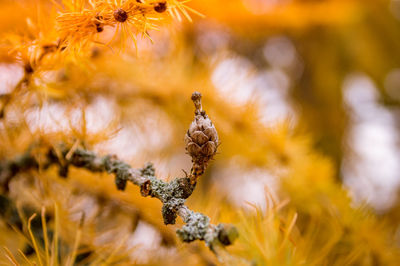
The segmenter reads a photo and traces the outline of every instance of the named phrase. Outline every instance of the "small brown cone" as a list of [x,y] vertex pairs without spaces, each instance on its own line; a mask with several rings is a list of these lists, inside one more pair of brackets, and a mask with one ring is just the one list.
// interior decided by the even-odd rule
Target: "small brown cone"
[[192,158],[193,166],[191,172],[191,179],[194,184],[200,175],[202,175],[208,164],[208,161],[211,160],[216,153],[219,142],[218,135],[216,130],[211,120],[202,109],[201,104],[201,94],[198,92],[194,92],[192,95],[192,99],[195,105],[195,116],[185,136],[185,141],[186,149],[188,153]]

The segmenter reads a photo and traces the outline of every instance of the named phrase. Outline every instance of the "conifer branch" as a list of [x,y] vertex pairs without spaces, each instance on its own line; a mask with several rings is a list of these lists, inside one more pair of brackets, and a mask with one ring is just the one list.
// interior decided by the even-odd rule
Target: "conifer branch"
[[[0,184],[8,191],[8,184],[14,176],[21,172],[30,170],[47,169],[53,165],[57,165],[59,169],[59,173],[60,177],[67,177],[70,165],[79,168],[83,168],[92,172],[105,172],[115,175],[115,183],[118,190],[125,190],[127,183],[129,182],[140,187],[141,195],[145,197],[150,196],[158,199],[163,203],[162,214],[165,224],[175,224],[177,216],[180,216],[186,224],[181,228],[176,231],[181,240],[185,242],[191,242],[197,240],[205,241],[206,245],[213,251],[216,252],[215,246],[226,246],[232,244],[238,235],[236,228],[232,226],[222,224],[216,225],[210,224],[210,218],[203,214],[192,211],[185,205],[185,201],[193,192],[196,184],[191,176],[181,178],[177,178],[169,182],[158,179],[155,175],[155,169],[151,163],[146,164],[143,168],[135,169],[123,161],[112,155],[100,156],[93,152],[88,150],[79,148],[71,149],[64,147],[56,149],[52,148],[48,150],[44,161],[39,162],[32,152],[28,151],[24,154],[10,161],[0,162]],[[217,138],[214,126],[208,128],[207,125],[212,125],[211,120],[206,116],[204,111],[198,112],[198,104],[199,98],[195,102],[196,110],[195,119],[191,126],[192,139],[189,145],[196,145],[197,138],[193,138],[194,133],[204,131],[204,135],[210,134],[209,139],[213,146]],[[194,165],[205,164],[201,168],[203,171],[207,165],[208,160],[215,154],[216,148],[210,153],[206,146],[203,142],[200,150],[197,153],[193,152],[188,152],[192,155]]]
[[[55,153],[54,149],[50,149],[47,155],[44,169],[48,168],[52,165],[57,165],[59,168],[59,174],[62,178],[67,176],[69,167],[72,166],[79,168],[83,168],[92,172],[107,172],[115,175],[115,183],[118,190],[125,190],[128,181],[140,187],[142,196],[150,196],[159,199],[163,204],[162,213],[165,224],[175,224],[178,214],[186,224],[181,228],[176,231],[181,240],[185,242],[191,242],[195,240],[203,240],[213,250],[214,245],[219,244],[224,246],[232,244],[237,235],[236,229],[230,226],[226,226],[222,224],[216,226],[211,224],[209,217],[203,214],[191,211],[185,204],[185,200],[192,194],[194,187],[187,177],[174,179],[170,182],[163,181],[155,177],[155,170],[150,163],[139,169],[134,169],[128,164],[114,156],[99,156],[93,152],[83,149],[76,149],[70,158],[62,164]],[[31,170],[39,169],[39,163],[31,153],[28,152],[10,161],[0,163],[0,181],[3,187],[7,187],[11,179],[20,172]],[[67,148],[62,151],[64,158],[69,151]]]

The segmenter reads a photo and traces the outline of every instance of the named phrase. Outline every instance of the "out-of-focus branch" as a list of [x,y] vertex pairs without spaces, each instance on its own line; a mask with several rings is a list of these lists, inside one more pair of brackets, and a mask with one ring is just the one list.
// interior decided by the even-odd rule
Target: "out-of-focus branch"
[[169,182],[162,181],[155,176],[155,170],[150,163],[139,169],[135,169],[123,161],[112,155],[100,156],[93,152],[88,150],[77,148],[68,149],[68,148],[49,149],[44,160],[39,162],[32,152],[28,151],[21,156],[10,161],[0,162],[0,183],[6,190],[11,179],[19,172],[42,168],[46,169],[52,165],[58,165],[60,177],[67,177],[69,166],[86,169],[92,172],[107,172],[115,175],[115,183],[118,190],[125,190],[128,181],[140,187],[141,195],[155,197],[163,203],[162,212],[165,225],[174,224],[178,214],[186,224],[176,232],[183,242],[191,242],[195,240],[203,240],[212,251],[216,252],[216,247],[231,245],[238,235],[236,228],[232,226],[223,224],[215,225],[211,224],[208,216],[192,211],[185,205],[185,201],[192,193],[195,187],[197,179],[203,172],[208,162],[215,153],[218,142],[218,137],[211,121],[201,109],[200,99],[201,95],[195,92],[192,97],[196,107],[195,118],[187,133],[186,147],[193,160],[193,165],[191,173],[188,177],[177,178]]

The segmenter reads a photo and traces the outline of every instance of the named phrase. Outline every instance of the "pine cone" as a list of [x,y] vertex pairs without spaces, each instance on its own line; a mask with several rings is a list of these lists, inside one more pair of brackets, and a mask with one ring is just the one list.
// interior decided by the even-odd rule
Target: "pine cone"
[[201,94],[197,92],[192,94],[192,99],[195,105],[196,109],[195,113],[195,117],[189,128],[185,137],[185,141],[186,149],[189,154],[192,158],[193,165],[191,173],[195,179],[202,174],[207,166],[209,160],[211,160],[216,153],[219,142],[218,135],[216,130],[212,122],[206,114],[205,111],[201,110]]

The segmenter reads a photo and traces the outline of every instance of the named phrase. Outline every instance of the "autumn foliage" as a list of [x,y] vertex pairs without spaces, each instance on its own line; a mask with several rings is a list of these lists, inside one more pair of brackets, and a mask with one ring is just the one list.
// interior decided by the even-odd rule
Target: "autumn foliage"
[[377,155],[384,175],[397,167],[396,148],[392,160],[385,157],[384,149],[373,149],[374,144],[359,150],[355,140],[363,139],[367,124],[374,119],[371,110],[383,117],[387,131],[372,130],[372,136],[384,136],[390,144],[381,146],[398,147],[398,108],[400,101],[398,81],[400,6],[396,1],[326,0],[322,1],[192,0],[2,0],[0,6],[0,260],[2,265],[396,265],[400,261],[398,174],[377,184],[376,191],[391,191],[386,198],[376,195],[362,176],[362,156]]

